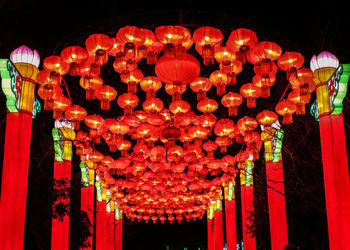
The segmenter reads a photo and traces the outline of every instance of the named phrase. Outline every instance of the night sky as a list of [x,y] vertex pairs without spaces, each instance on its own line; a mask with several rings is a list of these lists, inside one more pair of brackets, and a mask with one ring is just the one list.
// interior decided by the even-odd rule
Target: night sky
[[[305,67],[308,67],[311,56],[326,50],[336,55],[341,63],[350,63],[349,37],[349,11],[340,5],[304,7],[302,2],[288,2],[283,5],[243,3],[230,7],[232,1],[224,3],[212,2],[192,2],[190,6],[178,1],[160,3],[123,1],[98,1],[79,1],[1,0],[0,5],[0,58],[8,58],[11,51],[24,44],[38,51],[42,59],[51,55],[58,55],[63,48],[72,45],[84,46],[85,39],[92,33],[103,33],[113,36],[119,28],[129,25],[152,29],[158,26],[169,24],[183,25],[192,31],[198,27],[207,25],[219,28],[226,39],[232,30],[243,27],[251,29],[257,33],[258,41],[269,40],[278,44],[285,50],[301,52],[305,59]],[[290,242],[300,246],[300,249],[327,249],[328,245],[320,144],[319,139],[318,125],[308,113],[295,119],[294,124],[285,128],[285,133],[283,157],[285,167],[286,195],[288,226]],[[24,249],[50,249],[51,209],[50,201],[52,192],[53,158],[54,153],[51,132],[53,123],[52,112],[42,111],[33,122],[33,128],[28,186]],[[206,220],[201,220],[196,222],[177,224],[150,224],[131,222],[126,219],[123,230],[123,249],[128,250],[144,249],[148,250],[163,249],[195,249],[206,247]],[[256,165],[255,174],[260,176],[255,187],[256,201],[259,220],[257,227],[257,249],[269,249],[268,215],[266,211],[266,188],[263,181],[265,177],[263,160],[259,160]],[[74,157],[72,167],[71,240],[71,249],[76,249],[77,237],[79,230],[75,215],[79,213],[80,199],[80,178],[79,159]],[[5,97],[1,91],[0,99],[0,169],[2,164],[6,118]],[[344,113],[346,136],[350,139],[350,103],[348,95],[344,100]],[[260,105],[270,105],[278,100],[287,83],[283,82],[272,90],[272,102]],[[80,89],[74,87],[72,82],[72,99],[77,102],[81,100]],[[173,7],[166,9],[167,4]]]

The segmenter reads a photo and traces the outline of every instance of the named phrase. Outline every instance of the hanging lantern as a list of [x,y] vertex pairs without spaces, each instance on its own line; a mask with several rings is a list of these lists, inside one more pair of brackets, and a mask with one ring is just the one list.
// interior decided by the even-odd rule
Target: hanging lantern
[[296,52],[288,52],[289,51],[286,52],[280,56],[277,62],[278,67],[282,70],[287,72],[287,79],[289,79],[289,76],[298,69],[302,67],[304,63],[304,58],[300,53]]
[[174,101],[169,105],[169,109],[173,114],[178,115],[186,113],[190,110],[190,104],[187,102],[183,100],[177,100],[179,101]]
[[149,98],[144,101],[142,105],[145,112],[152,113],[157,113],[161,110],[163,109],[163,101],[161,99],[154,97],[153,98]]
[[51,71],[51,77],[50,75],[51,80],[55,82],[60,83],[62,75],[64,75],[68,73],[69,69],[69,64],[68,64],[65,62],[63,60],[60,56],[49,56],[45,58],[43,62],[43,67],[46,71],[47,70]]
[[123,45],[124,45],[124,56],[128,59],[133,60],[136,56],[137,47],[141,46],[144,44],[145,40],[145,34],[143,30],[137,27],[133,26],[126,26],[124,27],[119,29],[116,35],[117,42]]
[[236,53],[228,48],[226,47],[221,47],[215,51],[214,57],[216,61],[220,64],[220,68],[223,73],[227,74],[228,72],[232,72],[232,62],[235,61],[236,61]]
[[141,89],[146,92],[146,96],[147,100],[149,98],[155,97],[155,92],[156,92],[162,87],[162,83],[161,82],[157,77],[151,76],[147,76],[142,79],[139,84],[140,84]]
[[94,139],[98,141],[98,130],[101,129],[104,124],[104,119],[98,115],[89,115],[85,117],[84,121],[86,125],[90,128],[89,133],[90,136]]
[[257,114],[256,119],[260,124],[264,126],[264,128],[271,127],[272,124],[275,123],[278,118],[277,114],[275,112],[268,110],[263,110]]
[[242,104],[243,99],[241,95],[233,92],[229,92],[223,96],[221,100],[221,102],[224,106],[228,108],[228,115],[230,116],[237,115],[237,107]]
[[247,52],[248,54],[249,49],[254,47],[255,46],[257,42],[257,38],[256,33],[249,29],[244,28],[240,28],[231,32],[226,44],[227,47],[237,53],[237,59],[244,63],[246,62]]
[[141,70],[137,69],[133,70],[135,71],[125,71],[120,74],[121,82],[126,83],[128,86],[128,92],[131,93],[136,93],[137,91],[137,85],[144,77],[144,76]]
[[64,62],[70,65],[69,72],[70,76],[76,76],[80,74],[80,63],[81,63],[88,58],[88,53],[86,49],[79,46],[70,46],[65,48],[61,51],[60,56]]
[[230,137],[230,135],[234,133],[235,127],[233,122],[231,119],[227,119],[223,118],[219,120],[215,123],[214,132],[217,136],[222,137]]
[[209,77],[210,82],[215,86],[216,86],[218,96],[226,93],[226,85],[229,83],[227,74],[223,73],[221,70],[217,70],[213,72],[212,72]]
[[170,84],[165,84],[164,88],[167,93],[172,96],[172,101],[177,101],[181,100],[181,94],[183,94],[186,90],[187,89],[186,85]]
[[206,98],[208,97],[201,99],[197,104],[197,109],[201,112],[205,114],[214,112],[218,108],[218,104],[214,99]]
[[121,150],[121,156],[126,156],[127,154],[127,152],[131,147],[132,146],[130,141],[126,140],[119,140],[121,141],[117,142],[117,148],[120,152]]
[[308,95],[316,89],[316,85],[313,78],[313,73],[311,69],[305,68],[300,68],[302,69],[297,69],[294,73],[290,75],[289,80],[290,84],[291,84],[293,89],[299,88],[300,89],[300,93],[303,97],[304,96]]
[[292,116],[296,111],[296,107],[294,103],[292,101],[288,100],[282,100],[277,104],[275,109],[277,113],[283,117],[282,123],[287,124],[287,125],[293,123],[293,116]]
[[218,45],[222,42],[223,38],[223,35],[220,30],[213,27],[205,26],[204,26],[195,30],[193,34],[193,40],[196,45],[196,48],[198,52],[202,55],[203,59],[203,64],[205,65],[212,64],[214,61],[214,46]]
[[62,76],[60,74],[54,75],[56,74],[52,74],[52,71],[44,69],[39,72],[38,73],[36,77],[36,82],[43,86],[46,85],[55,85],[60,84],[62,80]]
[[288,94],[288,98],[287,99],[291,101],[295,104],[296,112],[297,115],[301,115],[305,114],[305,104],[310,102],[311,94],[303,95],[301,95],[301,91],[300,88],[295,88],[297,89],[293,89],[293,91]]
[[207,156],[210,157],[214,157],[214,151],[217,149],[218,145],[213,141],[210,140],[206,141],[203,145],[203,149],[207,152]]
[[74,126],[74,130],[79,130],[80,128],[80,121],[84,120],[87,114],[86,110],[82,107],[78,105],[75,105],[68,107],[66,111],[65,112],[65,117],[72,122]]
[[40,97],[40,98],[44,100],[44,110],[52,110],[53,108],[53,104],[54,100],[61,96],[63,92],[59,85],[53,85],[45,84],[47,85],[40,86],[38,90],[38,94]]
[[204,77],[199,77],[190,83],[190,87],[192,90],[192,91],[197,93],[197,100],[199,100],[206,97],[206,91],[207,93],[210,89],[212,85],[208,78]]
[[180,58],[169,58],[164,56],[159,58],[155,66],[155,72],[158,78],[163,82],[167,84],[173,84],[175,87],[188,84],[193,81],[199,76],[200,70],[200,65],[196,58],[189,54],[185,54],[185,56]]
[[87,75],[85,76],[80,78],[79,82],[80,86],[86,90],[86,98],[87,100],[91,100],[95,99],[95,92],[100,88],[103,86],[103,82],[102,78],[96,75]]
[[175,57],[175,47],[183,45],[181,44],[185,41],[186,37],[186,30],[184,27],[172,25],[167,25],[165,26],[160,26],[155,29],[155,34],[159,41],[164,44],[164,55],[167,57]]
[[260,88],[261,92],[261,97],[264,98],[270,97],[270,87],[275,83],[276,79],[276,77],[274,73],[272,72],[264,76],[257,74],[253,77],[253,83],[256,87]]
[[104,65],[108,60],[108,51],[112,49],[113,47],[113,40],[108,36],[104,34],[91,34],[85,41],[85,45],[87,50],[90,54],[94,56],[95,62],[98,65]]
[[124,115],[131,114],[134,107],[135,108],[138,104],[139,100],[137,96],[138,95],[136,95],[132,93],[125,93],[121,95],[118,98],[117,102],[120,107],[124,109]]
[[188,135],[192,137],[194,140],[194,144],[197,146],[201,146],[202,144],[202,140],[207,138],[208,134],[209,134],[209,130],[207,128],[200,126],[192,126],[188,131]]
[[67,110],[70,105],[71,105],[71,101],[66,97],[62,95],[54,99],[53,104],[53,118],[56,119],[61,119],[63,111]]
[[108,110],[110,107],[110,101],[114,100],[115,99],[117,95],[117,91],[112,87],[108,85],[104,85],[98,89],[95,94],[95,95],[101,102],[101,106],[100,106],[102,110]]
[[252,107],[256,107],[256,98],[258,98],[260,96],[261,92],[260,88],[259,88],[252,83],[246,83],[241,86],[240,91],[241,95],[247,100],[247,107],[254,108]]
[[253,118],[246,116],[245,116],[241,118],[237,121],[237,127],[239,131],[241,131],[242,134],[248,133],[252,131],[257,128],[258,124],[257,120]]
[[227,147],[232,144],[232,142],[231,138],[230,138],[226,136],[220,137],[220,136],[215,139],[215,143],[220,147],[220,152],[222,153],[226,153],[227,151]]

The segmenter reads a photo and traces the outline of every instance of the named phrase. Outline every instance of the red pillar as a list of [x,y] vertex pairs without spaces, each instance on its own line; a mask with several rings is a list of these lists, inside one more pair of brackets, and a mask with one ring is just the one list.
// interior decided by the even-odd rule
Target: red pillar
[[[54,192],[56,195],[53,205],[53,211],[55,216],[52,219],[51,242],[51,250],[68,250],[69,246],[69,228],[70,206],[70,194],[71,170],[72,148],[72,141],[75,137],[75,132],[68,125],[65,121],[55,121],[55,127],[52,131],[55,152],[54,171]],[[62,214],[62,205],[64,206],[66,213]]]
[[224,187],[225,201],[225,212],[226,234],[226,240],[227,250],[236,250],[237,248],[236,224],[236,210],[235,205],[234,186],[234,182],[230,182],[227,187]]
[[222,212],[221,210],[219,211],[215,211],[214,214],[214,236],[215,246],[215,250],[219,250],[223,249],[223,221]]
[[106,227],[105,223],[106,221],[106,213],[107,215],[106,208],[106,201],[104,200],[102,201],[97,201],[96,212],[96,250],[105,250],[106,248]]
[[[122,250],[122,233],[123,219],[121,217],[118,219],[116,218],[114,221],[114,250]],[[118,212],[116,209],[116,213]],[[117,214],[115,215],[117,216]]]
[[27,192],[28,172],[30,152],[32,121],[32,113],[21,111],[16,113],[7,112],[4,150],[4,154],[1,189],[0,214],[0,249],[17,250],[23,249],[23,243],[25,220],[26,200]]
[[[81,191],[81,210],[86,212],[90,222],[91,228],[90,226],[90,231],[92,235],[93,233],[93,225],[94,205],[94,186],[92,185],[85,186],[87,187],[82,186]],[[91,235],[87,240],[87,242],[91,245],[87,248],[83,248],[86,249],[92,249],[93,239],[93,238]]]
[[347,157],[345,136],[343,114],[335,115],[326,114],[319,117],[319,122],[321,142],[323,168],[326,204],[328,225],[329,243],[330,249],[350,249],[350,191],[348,165]]
[[250,234],[248,230],[248,227],[251,223],[249,219],[249,214],[254,208],[254,196],[253,177],[252,172],[254,163],[250,161],[247,161],[242,164],[245,164],[245,168],[240,167],[241,189],[242,222],[243,238],[243,244],[244,250],[256,250],[256,241],[255,237]]
[[215,250],[214,232],[214,219],[212,218],[207,218],[207,230],[208,246],[208,250]]
[[283,249],[284,246],[288,244],[288,235],[287,226],[286,209],[284,191],[283,165],[282,160],[281,159],[279,162],[266,161],[266,175],[268,188],[267,191],[268,200],[269,216],[270,227],[271,245],[271,250],[278,250]]
[[[69,211],[67,216],[66,214],[61,218],[53,218],[52,221],[51,244],[51,249],[64,250],[69,248]],[[66,188],[70,189],[71,165],[71,161],[64,161],[60,162],[55,160],[54,167],[54,180],[59,181],[68,180]],[[70,204],[69,196],[61,200],[57,200],[57,202],[61,202],[66,204]]]

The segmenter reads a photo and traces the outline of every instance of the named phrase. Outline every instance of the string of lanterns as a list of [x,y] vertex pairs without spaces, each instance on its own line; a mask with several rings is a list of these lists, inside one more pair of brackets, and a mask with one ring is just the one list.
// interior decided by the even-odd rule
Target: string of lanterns
[[[170,25],[157,27],[154,31],[133,26],[126,26],[117,30],[115,38],[102,34],[92,34],[85,41],[85,47],[71,46],[64,48],[60,54],[46,57],[43,62],[43,69],[37,74],[38,94],[44,101],[44,110],[53,110],[53,119],[67,118],[78,132],[75,140],[76,152],[89,167],[96,170],[97,178],[126,216],[134,220],[171,222],[201,218],[207,210],[211,202],[222,196],[221,189],[236,177],[238,170],[235,163],[257,160],[262,142],[260,134],[257,130],[259,124],[269,128],[278,121],[279,116],[283,117],[282,123],[289,124],[293,122],[293,114],[305,114],[305,106],[310,100],[311,93],[315,90],[312,70],[303,67],[304,59],[300,53],[287,51],[283,52],[281,46],[269,41],[258,41],[257,36],[252,30],[241,28],[232,31],[223,45],[224,34],[218,29],[206,26],[198,28],[192,33],[185,27]],[[249,109],[256,107],[256,98],[270,98],[270,89],[275,83],[278,70],[284,71],[292,91],[271,110],[262,110],[256,117],[242,116],[235,124],[232,118],[238,115],[237,109],[244,101]],[[87,101],[97,98],[100,102],[100,110],[110,110],[110,102],[116,102],[124,113],[104,118],[98,114],[89,114],[82,104],[72,103],[64,75],[79,78],[79,86],[84,89]],[[127,92],[121,94],[117,87],[104,82],[101,69],[113,58],[113,69],[120,77],[120,82],[127,85]],[[242,84],[236,80],[247,62],[253,66],[251,81]],[[110,153],[120,152],[120,156],[114,158],[95,149],[95,145],[102,143],[101,137],[108,146]],[[243,143],[244,149],[235,155],[227,150],[235,137],[236,143]],[[141,60],[154,67],[155,75],[145,75],[139,67]],[[216,117],[215,112],[220,106],[217,97],[221,98],[221,105],[227,109],[228,118]],[[171,104],[166,108],[163,101],[157,94],[162,88],[171,98]],[[201,69],[218,64],[217,68],[206,77],[201,75]],[[187,100],[183,97],[189,86],[190,90],[196,94],[197,100]],[[201,63],[188,51],[192,46],[202,59]],[[140,89],[145,92],[146,98],[141,104],[139,97]],[[233,85],[240,85],[239,93],[229,89]],[[216,97],[208,96],[208,92],[215,87]],[[67,98],[63,93],[62,85],[67,87]],[[82,120],[85,128],[80,130]]]

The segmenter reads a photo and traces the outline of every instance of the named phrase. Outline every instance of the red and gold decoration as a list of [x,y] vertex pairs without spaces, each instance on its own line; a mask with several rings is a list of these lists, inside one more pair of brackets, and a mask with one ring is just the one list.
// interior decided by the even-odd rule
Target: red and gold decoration
[[[336,67],[313,71],[320,81],[315,80],[310,69],[303,68],[304,58],[299,52],[283,51],[279,45],[271,41],[259,41],[255,32],[249,29],[239,28],[231,31],[224,40],[225,33],[214,27],[205,26],[192,29],[177,25],[163,25],[153,30],[131,26],[120,27],[114,35],[98,34],[89,34],[82,43],[86,46],[69,46],[62,49],[59,55],[50,55],[43,60],[43,69],[38,71],[38,60],[33,52],[33,64],[19,60],[18,51],[13,53],[11,60],[19,71],[18,77],[1,63],[2,89],[7,97],[8,115],[20,110],[19,114],[29,114],[27,124],[37,109],[34,99],[34,83],[38,82],[38,94],[44,103],[44,111],[53,111],[53,118],[65,123],[53,130],[55,145],[55,174],[63,163],[65,173],[56,174],[69,180],[73,142],[76,155],[80,156],[80,167],[82,176],[81,207],[92,224],[96,217],[94,237],[87,240],[92,250],[93,244],[99,249],[122,249],[122,219],[146,223],[178,223],[199,220],[207,213],[208,231],[208,250],[224,249],[224,230],[228,249],[235,249],[236,244],[235,183],[240,178],[242,202],[242,216],[244,249],[256,250],[255,238],[248,232],[250,211],[254,209],[254,162],[259,159],[260,148],[264,143],[266,165],[281,161],[282,129],[273,126],[280,116],[284,125],[292,124],[294,115],[305,115],[305,104],[309,103],[312,92],[316,89],[318,100],[320,120],[323,113],[330,114],[329,99],[323,92],[326,88],[324,83],[334,72]],[[15,203],[6,206],[2,199],[9,194],[10,200],[19,198],[6,185],[7,181],[26,186],[26,180],[13,176],[8,178],[3,177],[0,212],[11,215],[1,219],[2,225],[17,225],[14,215],[19,215]],[[20,140],[22,130],[30,130],[29,126],[22,127],[5,142],[5,162],[14,161],[8,166],[28,164],[30,140],[12,147],[24,152],[27,161],[19,160],[20,151],[12,152],[6,145]],[[68,249],[68,231],[65,223],[69,220],[69,212],[61,222],[53,223],[52,248]],[[271,225],[271,245],[287,242],[285,216]],[[1,243],[4,249],[20,249],[23,232],[17,235],[6,227]],[[275,218],[276,204],[282,208],[282,199],[275,197],[269,193],[269,201],[273,198],[269,218]],[[278,102],[266,101],[282,87],[283,80],[287,87]],[[14,86],[5,81],[6,73],[23,82]],[[282,238],[277,239],[276,230],[281,232]],[[63,223],[65,229],[55,230]],[[275,187],[283,193],[283,186]],[[280,168],[278,178],[284,175]],[[25,208],[24,196],[21,210]],[[285,214],[285,207],[278,216]],[[71,97],[70,92],[80,94]]]

